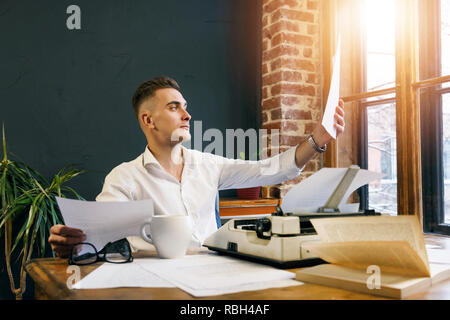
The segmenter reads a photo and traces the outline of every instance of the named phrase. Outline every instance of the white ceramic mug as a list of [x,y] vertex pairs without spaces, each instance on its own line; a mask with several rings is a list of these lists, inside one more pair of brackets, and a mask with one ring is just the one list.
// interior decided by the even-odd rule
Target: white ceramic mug
[[[192,222],[189,216],[182,215],[156,215],[146,222],[141,227],[141,235],[144,240],[154,245],[160,258],[180,258],[184,256],[191,240],[192,234]],[[145,229],[148,224],[150,227],[150,235],[147,235]]]

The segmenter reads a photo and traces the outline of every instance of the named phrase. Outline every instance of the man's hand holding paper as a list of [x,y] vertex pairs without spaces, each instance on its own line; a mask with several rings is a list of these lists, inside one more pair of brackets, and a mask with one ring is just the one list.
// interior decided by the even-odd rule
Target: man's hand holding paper
[[296,154],[296,163],[299,168],[303,168],[306,163],[318,152],[323,153],[326,149],[326,145],[343,133],[345,128],[344,111],[344,101],[339,98],[340,84],[340,40],[338,46],[334,60],[334,65],[332,78],[326,106],[321,123],[317,124],[317,125],[308,139],[308,143],[301,144],[297,147]]
[[[317,125],[312,134],[315,141],[320,147],[322,147],[330,142],[335,139],[344,132],[345,125],[344,114],[344,100],[340,99],[333,112],[333,108],[331,108],[332,116],[332,121],[329,126],[327,123],[326,127],[323,120],[321,124]],[[330,125],[334,133],[333,136],[330,132]]]
[[74,245],[78,243],[82,242],[86,240],[86,236],[82,230],[76,228],[72,228],[64,225],[53,225],[50,230],[50,236],[48,240],[50,244],[53,251],[60,257],[68,257]]
[[140,231],[142,224],[153,216],[153,200],[146,200],[122,202],[105,202],[85,201],[57,198],[57,201],[65,222],[70,227],[59,225],[52,227],[51,234],[49,240],[55,253],[61,257],[68,257],[74,244],[85,241],[94,245],[98,250],[102,249],[105,244],[130,236],[135,236],[140,235]]
[[340,39],[339,39],[335,55],[333,60],[334,62],[332,77],[326,106],[324,112],[321,124],[316,127],[313,133],[313,136],[317,144],[321,147],[335,139],[344,132],[345,123],[344,120],[344,104],[343,100],[339,98],[340,88],[340,64],[341,50]]

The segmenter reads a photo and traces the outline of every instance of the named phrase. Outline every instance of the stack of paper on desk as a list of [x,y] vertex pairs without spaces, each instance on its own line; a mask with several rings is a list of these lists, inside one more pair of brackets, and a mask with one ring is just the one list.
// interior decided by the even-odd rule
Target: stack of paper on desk
[[173,284],[159,277],[155,274],[144,269],[136,263],[127,263],[121,264],[105,263],[99,267],[73,286],[74,289],[99,289],[125,287],[175,287]]
[[112,267],[105,263],[75,285],[75,289],[109,288],[118,287],[177,287],[197,297],[225,294],[237,292],[300,285],[298,281],[294,280],[295,273],[277,269],[267,266],[240,260],[211,253],[207,254],[189,255],[179,259],[140,258],[131,263],[127,263]]
[[326,264],[304,269],[297,272],[296,277],[299,281],[309,282],[372,294],[399,298],[403,298],[427,289],[434,283],[447,279],[450,275],[450,264],[434,255],[433,264],[429,263],[428,257],[420,225],[416,216],[380,216],[376,217],[363,217],[312,219],[311,222],[323,242],[307,244],[307,249],[331,264]]

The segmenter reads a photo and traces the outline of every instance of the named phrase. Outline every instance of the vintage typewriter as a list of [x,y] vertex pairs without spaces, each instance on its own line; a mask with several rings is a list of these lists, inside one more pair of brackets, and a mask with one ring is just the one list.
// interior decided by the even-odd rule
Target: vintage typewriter
[[360,167],[350,166],[324,206],[319,208],[318,212],[310,213],[292,213],[283,212],[279,206],[276,211],[267,217],[246,219],[231,219],[212,235],[206,239],[203,245],[209,249],[224,254],[285,269],[289,268],[306,267],[326,262],[316,257],[302,246],[307,242],[320,241],[310,220],[318,218],[381,215],[373,210],[350,212],[340,212],[338,207]]

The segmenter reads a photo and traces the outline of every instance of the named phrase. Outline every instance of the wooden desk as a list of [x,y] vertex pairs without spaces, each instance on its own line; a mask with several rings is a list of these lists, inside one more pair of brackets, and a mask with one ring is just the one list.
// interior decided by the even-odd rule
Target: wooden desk
[[221,198],[219,202],[219,209],[221,218],[225,219],[245,215],[258,215],[271,214],[276,211],[277,206],[279,206],[281,202],[281,199],[267,199],[247,200],[243,200],[232,198]]
[[[185,300],[198,299],[177,288],[121,288],[107,289],[69,290],[66,284],[69,275],[67,271],[68,264],[66,259],[54,258],[45,258],[41,259],[34,259],[26,266],[26,270],[35,283],[35,299],[81,299],[85,300],[106,299],[160,300],[166,300],[181,299]],[[201,298],[204,299],[253,300],[353,300],[363,300],[384,299],[383,297],[368,295],[340,289],[310,284],[281,288],[274,288],[263,290],[251,291]],[[429,291],[409,297],[411,299],[450,300],[450,280],[434,285]],[[425,235],[425,239],[428,244],[437,245],[450,250],[450,238],[432,235]],[[85,276],[102,264],[100,263],[94,265],[81,267],[81,277]],[[155,256],[155,252],[135,253],[135,258],[147,256]],[[293,273],[298,269],[292,269]]]

